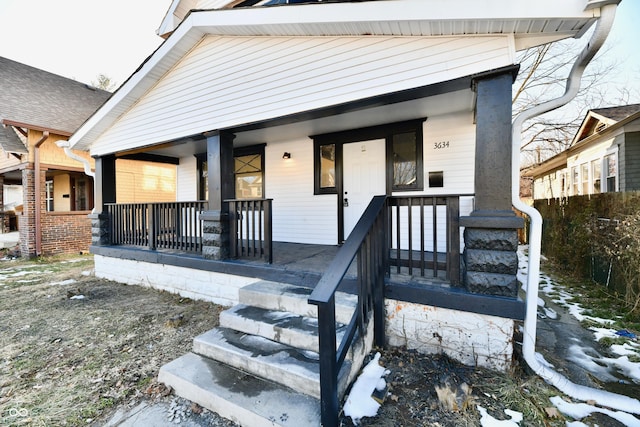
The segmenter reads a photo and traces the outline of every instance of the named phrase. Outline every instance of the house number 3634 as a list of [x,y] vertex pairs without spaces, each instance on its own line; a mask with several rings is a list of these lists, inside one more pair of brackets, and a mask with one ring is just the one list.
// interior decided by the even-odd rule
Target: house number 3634
[[449,141],[441,141],[439,142],[435,142],[434,145],[434,149],[442,149],[449,148]]

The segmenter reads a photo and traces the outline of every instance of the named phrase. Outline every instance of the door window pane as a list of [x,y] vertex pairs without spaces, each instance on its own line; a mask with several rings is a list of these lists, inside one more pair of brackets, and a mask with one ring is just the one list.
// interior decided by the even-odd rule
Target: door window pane
[[336,144],[328,144],[326,145],[321,145],[319,150],[320,160],[320,189],[326,189],[335,188],[335,160]]

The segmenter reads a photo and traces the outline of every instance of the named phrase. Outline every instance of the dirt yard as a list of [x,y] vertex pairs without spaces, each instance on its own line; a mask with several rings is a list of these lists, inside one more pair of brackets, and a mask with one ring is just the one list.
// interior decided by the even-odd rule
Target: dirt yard
[[93,275],[93,257],[85,256],[53,262],[0,261],[0,425],[32,425],[36,426],[87,425],[110,413],[115,406],[130,403],[145,398],[153,398],[166,392],[155,380],[160,366],[190,350],[193,337],[217,325],[220,307],[210,303],[194,301],[163,292],[96,279]]
[[[130,408],[142,401],[176,403],[187,412],[183,419],[201,417],[202,409],[172,396],[156,379],[159,367],[190,350],[193,337],[217,325],[220,307],[214,304],[194,301],[164,292],[97,279],[93,275],[93,257],[84,256],[72,258],[34,261],[0,260],[0,426],[102,426],[117,409]],[[549,397],[559,393],[539,379],[517,368],[507,375],[463,366],[443,356],[427,356],[400,349],[386,349],[380,362],[391,371],[388,377],[391,389],[376,418],[365,418],[360,425],[385,427],[410,426],[480,426],[480,416],[475,405],[481,405],[497,418],[506,419],[505,408],[524,412],[523,426],[565,426],[566,419],[549,404]],[[591,425],[615,427],[623,424],[607,418],[591,418]],[[353,425],[349,418],[341,421],[344,427]],[[215,421],[215,425],[232,425],[223,421]]]

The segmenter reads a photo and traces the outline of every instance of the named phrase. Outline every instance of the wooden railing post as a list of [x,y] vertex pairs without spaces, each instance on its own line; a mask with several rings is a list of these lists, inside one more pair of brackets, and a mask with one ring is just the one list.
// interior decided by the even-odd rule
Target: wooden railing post
[[448,278],[451,284],[456,285],[460,284],[460,220],[459,197],[451,197],[447,199],[447,272]]
[[268,199],[264,201],[264,225],[265,257],[270,265],[273,261],[273,249],[272,226],[272,199]]
[[148,246],[150,250],[156,250],[156,243],[158,231],[158,222],[159,218],[157,217],[157,213],[153,203],[149,203],[147,206],[148,224]]
[[319,337],[319,353],[321,356],[319,362],[321,391],[321,422],[323,427],[338,427],[338,421],[339,406],[338,395],[338,371],[336,355],[335,297],[333,295],[327,303],[318,305],[318,324],[325,326],[318,329]]

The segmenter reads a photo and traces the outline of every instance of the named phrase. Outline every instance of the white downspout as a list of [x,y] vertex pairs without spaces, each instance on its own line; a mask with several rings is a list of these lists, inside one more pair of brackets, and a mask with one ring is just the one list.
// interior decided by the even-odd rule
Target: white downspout
[[559,373],[540,363],[535,354],[536,331],[542,227],[542,218],[539,212],[521,201],[519,195],[521,133],[523,124],[527,120],[565,105],[575,97],[578,92],[582,76],[586,67],[605,41],[613,23],[617,6],[617,4],[608,4],[601,7],[601,15],[590,41],[580,54],[573,66],[568,78],[565,92],[563,96],[534,107],[519,114],[513,121],[512,134],[512,202],[514,207],[529,216],[530,221],[528,273],[526,292],[526,309],[523,342],[523,356],[529,366],[546,381],[570,397],[584,401],[592,400],[600,405],[635,414],[640,414],[640,401],[630,397],[573,383]]
[[64,152],[66,156],[83,164],[84,168],[84,173],[89,176],[93,177],[94,187],[94,195],[95,193],[95,184],[96,186],[95,177],[95,172],[91,170],[91,165],[89,160],[78,155],[71,150],[69,141],[64,140],[56,141],[56,145],[61,148],[63,148]]

